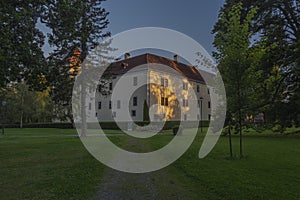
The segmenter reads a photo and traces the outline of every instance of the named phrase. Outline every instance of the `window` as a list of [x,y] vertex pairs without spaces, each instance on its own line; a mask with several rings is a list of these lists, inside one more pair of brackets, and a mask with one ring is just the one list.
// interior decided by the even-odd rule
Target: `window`
[[161,77],[161,86],[169,87],[168,86],[168,79],[166,78]]
[[109,101],[109,109],[112,109],[112,101]]
[[188,83],[187,82],[183,82],[183,90],[188,90]]
[[168,79],[165,79],[164,84],[165,82],[165,87],[168,87]]
[[109,90],[112,91],[113,87],[113,83],[110,83],[109,86]]
[[113,112],[112,115],[113,118],[117,117],[116,116],[116,112]]
[[133,77],[133,86],[137,86],[138,82],[138,77]]
[[208,105],[209,110],[211,107],[211,102],[209,100]]
[[138,102],[137,101],[137,97],[133,97],[133,106],[137,106]]
[[99,84],[97,89],[99,93],[100,92],[102,91],[102,86],[100,85]]
[[209,95],[210,93],[210,89],[208,87],[207,91]]
[[184,115],[184,119],[186,122],[187,118],[187,115],[185,113]]
[[197,120],[200,120],[200,116],[201,115],[197,114]]
[[168,106],[168,98],[162,97],[161,98],[161,105],[164,106]]
[[188,107],[188,100],[187,99],[183,99],[183,107]]
[[120,109],[121,107],[121,101],[119,99],[117,102],[117,109]]
[[89,103],[89,110],[91,110],[92,105],[93,104]]
[[136,110],[132,110],[131,112],[131,116],[134,117],[136,116]]
[[164,79],[165,78],[161,77],[161,86],[164,86]]
[[211,119],[211,115],[209,113],[208,118],[209,122]]
[[102,109],[102,102],[98,102],[98,108],[99,110]]
[[97,111],[95,114],[96,118],[98,115]]
[[198,94],[200,91],[200,87],[201,86],[197,85],[197,90]]

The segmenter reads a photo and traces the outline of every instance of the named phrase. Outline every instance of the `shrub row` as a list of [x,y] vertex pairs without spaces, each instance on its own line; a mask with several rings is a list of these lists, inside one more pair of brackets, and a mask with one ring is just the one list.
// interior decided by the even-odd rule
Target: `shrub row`
[[[73,128],[73,124],[71,123],[33,123],[31,124],[23,124],[23,128],[54,128],[67,129],[71,129]],[[18,124],[6,124],[5,127],[8,128],[20,128],[20,125]]]
[[[55,128],[66,129],[70,129],[74,128],[73,124],[71,123],[33,123],[31,124],[25,124],[24,123],[23,128]],[[119,130],[120,130],[116,122],[101,122],[100,124],[102,129]],[[180,121],[168,121],[170,122],[166,122],[163,128],[163,130],[168,130],[172,129],[172,128],[180,125]],[[100,126],[99,125],[98,123],[88,123],[88,128],[92,129],[96,129]],[[185,122],[185,127],[188,128],[194,128],[196,122]],[[21,126],[18,124],[6,124],[5,127],[8,128],[18,128]],[[134,126],[146,126],[150,123],[148,122],[136,122]],[[209,121],[203,121],[202,123],[203,127],[208,127],[209,125]],[[121,122],[122,127],[127,127],[128,122]],[[201,124],[199,121],[199,126],[200,128]],[[153,125],[157,124],[154,121]]]

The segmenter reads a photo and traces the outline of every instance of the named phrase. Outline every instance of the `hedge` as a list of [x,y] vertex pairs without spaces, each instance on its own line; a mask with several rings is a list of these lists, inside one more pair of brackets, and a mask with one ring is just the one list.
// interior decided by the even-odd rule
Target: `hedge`
[[[66,129],[70,129],[74,128],[73,124],[71,123],[33,123],[31,124],[23,124],[23,128],[53,128]],[[102,129],[119,130],[120,130],[120,127],[118,127],[117,123],[113,122],[101,122],[100,125]],[[169,130],[176,126],[180,126],[180,121],[169,121],[164,124],[163,130]],[[87,125],[89,129],[95,129],[99,128],[99,124],[97,123],[88,123]],[[184,124],[186,128],[194,128],[196,122],[185,122]],[[5,128],[18,128],[21,126],[18,124],[7,124],[6,123]],[[135,122],[134,126],[146,126],[150,123],[148,122]],[[203,128],[204,127],[208,127],[209,125],[209,121],[202,121]],[[121,126],[123,127],[127,127],[128,122],[120,122]],[[158,124],[161,122],[155,122],[153,124]],[[201,124],[199,121],[199,125],[198,128],[200,128]]]
[[[23,124],[23,128],[53,128],[66,129],[70,129],[74,128],[72,123],[34,123],[30,124]],[[20,124],[7,124],[6,123],[5,128],[20,128]]]

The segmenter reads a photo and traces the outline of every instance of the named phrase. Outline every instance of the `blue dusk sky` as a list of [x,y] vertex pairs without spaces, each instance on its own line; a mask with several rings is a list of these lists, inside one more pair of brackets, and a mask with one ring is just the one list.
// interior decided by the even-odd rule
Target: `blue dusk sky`
[[[224,0],[189,0],[185,1],[175,0],[107,0],[101,5],[110,13],[108,17],[110,23],[108,29],[113,35],[135,28],[148,27],[159,27],[171,29],[178,31],[192,38],[202,45],[210,55],[214,49],[212,44],[214,37],[211,32],[218,17],[218,13],[224,2]],[[47,28],[40,23],[38,23],[38,27],[45,32],[50,32]],[[46,42],[44,49],[46,55],[52,50]]]
[[211,54],[213,50],[213,45],[212,45],[214,36],[211,33],[214,25],[217,20],[219,11],[225,0],[189,0],[185,1],[179,0],[153,0],[149,1],[143,0],[108,0],[102,4],[110,13],[109,18],[110,22],[109,29],[113,35],[130,29],[142,27],[160,27],[172,29],[184,33],[198,42]]

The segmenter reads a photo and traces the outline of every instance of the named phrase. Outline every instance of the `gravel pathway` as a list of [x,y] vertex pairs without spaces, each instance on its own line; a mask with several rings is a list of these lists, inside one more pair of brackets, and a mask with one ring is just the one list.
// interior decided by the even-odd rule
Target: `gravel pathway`
[[[133,174],[120,172],[109,168],[107,168],[102,180],[98,187],[100,188],[95,195],[93,199],[96,200],[135,200],[162,199],[164,200],[169,199],[176,200],[189,199],[184,195],[185,191],[182,185],[179,180],[174,179],[174,178],[167,169],[163,169],[159,171],[149,173],[139,174]],[[136,144],[129,139],[128,144],[130,145],[134,145]]]
[[116,200],[118,199],[122,200],[133,199],[157,199],[158,193],[155,186],[154,181],[149,175],[145,174],[132,174],[124,173],[116,171],[109,169],[106,175],[100,185],[99,190],[95,196],[94,200],[108,200],[112,199]]

